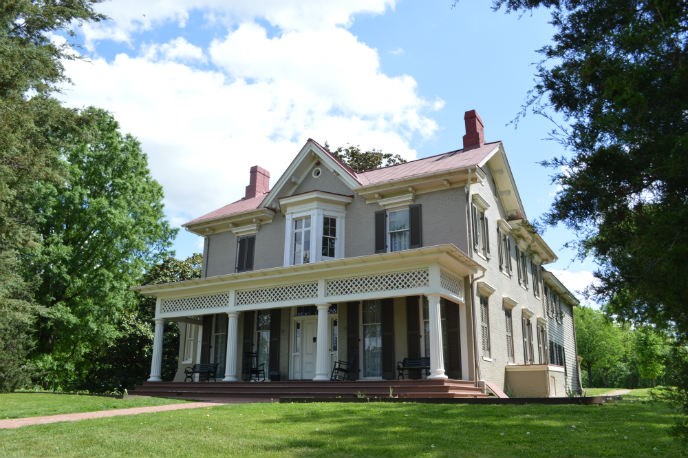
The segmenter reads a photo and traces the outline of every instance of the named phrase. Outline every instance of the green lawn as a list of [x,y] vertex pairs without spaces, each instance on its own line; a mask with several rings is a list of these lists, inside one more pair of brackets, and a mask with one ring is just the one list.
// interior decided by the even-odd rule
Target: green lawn
[[558,456],[677,456],[682,452],[679,440],[667,434],[675,419],[675,412],[666,403],[633,400],[599,405],[444,405],[401,403],[234,404],[216,407],[27,427],[14,430],[0,430],[0,456],[245,456],[249,455],[266,456],[332,457],[367,456],[469,456],[473,457],[506,456],[549,457]]
[[122,399],[100,396],[78,395],[72,395],[26,392],[28,393],[10,393],[0,394],[0,419],[6,419],[59,414],[145,406],[176,403],[181,401],[160,398],[140,397],[130,397]]

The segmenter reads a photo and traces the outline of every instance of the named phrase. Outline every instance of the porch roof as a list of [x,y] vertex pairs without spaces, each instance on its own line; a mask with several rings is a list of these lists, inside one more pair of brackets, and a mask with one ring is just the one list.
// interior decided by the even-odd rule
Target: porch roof
[[308,304],[329,303],[417,294],[437,294],[463,301],[463,277],[486,270],[451,243],[395,252],[337,259],[302,265],[278,267],[171,283],[139,286],[133,289],[143,294],[158,297],[162,302],[162,314],[166,316],[181,316],[182,312],[201,314],[212,309],[233,310],[237,311],[262,308],[285,307]]

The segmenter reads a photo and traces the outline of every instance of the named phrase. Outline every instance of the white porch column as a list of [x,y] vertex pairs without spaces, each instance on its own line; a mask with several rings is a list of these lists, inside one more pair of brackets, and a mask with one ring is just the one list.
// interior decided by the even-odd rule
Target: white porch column
[[329,366],[328,362],[329,358],[328,343],[328,312],[330,305],[328,304],[317,304],[318,314],[317,320],[316,357],[316,364],[314,381],[326,381],[330,379],[329,374]]
[[443,355],[442,331],[440,303],[440,297],[435,295],[428,295],[429,315],[429,333],[431,374],[428,377],[428,379],[445,379],[449,378],[445,374]]
[[239,381],[237,374],[237,351],[238,345],[237,341],[238,337],[238,312],[228,312],[228,322],[225,367],[225,375],[223,381],[228,382],[234,382]]
[[155,326],[151,370],[150,376],[148,380],[150,382],[162,382],[161,373],[162,355],[164,324],[164,319],[160,318],[155,318]]

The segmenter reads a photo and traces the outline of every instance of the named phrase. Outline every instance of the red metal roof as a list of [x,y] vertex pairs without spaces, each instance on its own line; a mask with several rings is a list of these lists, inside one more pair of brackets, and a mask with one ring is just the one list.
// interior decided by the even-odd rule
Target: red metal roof
[[[500,142],[487,143],[480,147],[468,150],[457,150],[396,165],[381,168],[358,174],[323,147],[313,140],[309,139],[315,145],[339,163],[345,171],[353,177],[363,186],[383,184],[383,183],[454,170],[459,170],[475,166],[483,162],[492,151],[498,146]],[[268,193],[260,194],[253,198],[239,200],[197,218],[185,224],[187,226],[223,218],[258,209]]]
[[480,147],[466,151],[462,150],[458,150],[424,158],[397,165],[381,168],[358,174],[357,176],[359,181],[364,186],[382,184],[386,182],[426,175],[441,172],[453,170],[458,170],[478,165],[501,143],[499,142],[487,143]]
[[184,226],[187,226],[209,221],[219,219],[225,217],[242,213],[257,209],[267,195],[267,194],[260,194],[252,198],[238,200],[204,215],[194,219],[191,221],[184,224]]

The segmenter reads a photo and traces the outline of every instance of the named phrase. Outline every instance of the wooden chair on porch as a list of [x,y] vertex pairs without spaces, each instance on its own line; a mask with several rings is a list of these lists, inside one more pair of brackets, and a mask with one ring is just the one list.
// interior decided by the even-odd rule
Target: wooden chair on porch
[[330,380],[333,381],[343,381],[352,379],[350,374],[352,366],[346,361],[339,360],[334,362]]
[[251,381],[265,381],[266,379],[264,363],[258,364],[258,354],[254,352],[245,352],[245,366],[248,370],[246,371],[248,380]]

